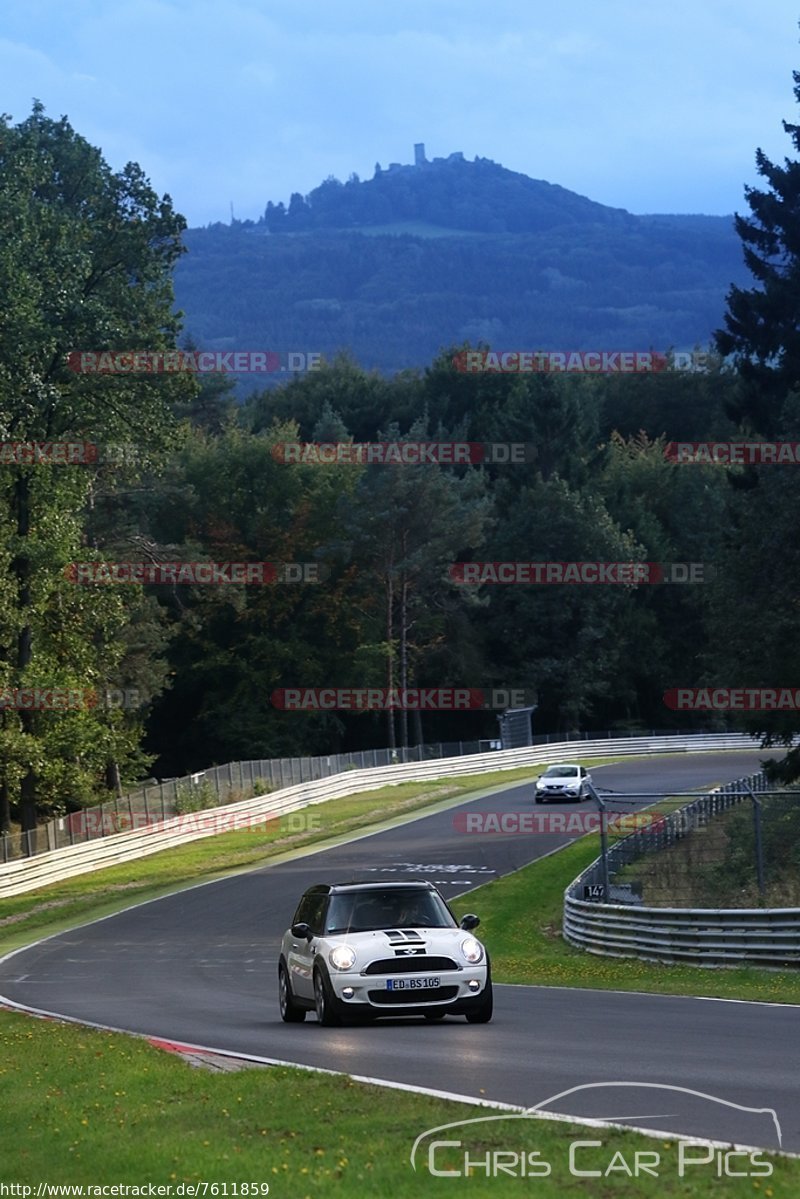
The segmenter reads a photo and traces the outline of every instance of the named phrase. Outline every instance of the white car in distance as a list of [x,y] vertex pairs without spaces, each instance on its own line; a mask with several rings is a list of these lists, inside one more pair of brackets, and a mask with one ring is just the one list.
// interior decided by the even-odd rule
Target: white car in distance
[[303,1022],[308,1011],[315,1011],[320,1025],[338,1025],[350,1017],[422,1016],[437,1020],[447,1015],[464,1015],[469,1023],[486,1023],[491,1019],[493,1005],[490,963],[484,946],[471,934],[480,922],[477,916],[467,914],[458,922],[439,891],[427,881],[318,884],[305,891],[289,928],[282,938],[278,967],[279,1008],[284,1023]]
[[540,804],[555,800],[575,800],[579,802],[589,797],[588,784],[593,782],[591,776],[585,767],[577,764],[551,764],[536,781],[535,790],[535,803]]

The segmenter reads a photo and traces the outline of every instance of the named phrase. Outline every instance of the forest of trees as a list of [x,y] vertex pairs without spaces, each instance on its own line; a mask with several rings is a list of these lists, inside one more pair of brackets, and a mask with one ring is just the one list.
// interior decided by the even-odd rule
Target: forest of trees
[[[71,349],[174,347],[180,334],[170,279],[182,248],[184,221],[132,165],[116,175],[66,121],[50,121],[38,106],[24,123],[0,131],[0,278],[0,421],[3,443],[75,441],[119,447],[92,465],[4,464],[0,470],[0,677],[5,691],[24,687],[128,689],[141,697],[136,707],[0,711],[0,828],[97,800],[100,794],[148,774],[173,775],[227,761],[496,734],[494,713],[427,713],[419,720],[383,713],[291,713],[269,702],[273,689],[300,686],[522,687],[538,691],[538,730],[745,727],[788,737],[797,727],[797,716],[688,715],[666,707],[663,693],[676,686],[791,686],[800,675],[796,620],[800,571],[798,471],[790,466],[730,467],[677,464],[665,455],[665,442],[761,436],[800,441],[800,366],[796,319],[799,169],[769,175],[769,202],[750,192],[751,218],[737,222],[757,286],[732,288],[718,348],[727,358],[703,373],[671,371],[639,376],[467,375],[454,369],[451,350],[432,357],[427,368],[386,377],[342,355],[317,372],[235,402],[231,385],[220,377],[180,375],[75,375],[65,364]],[[704,585],[466,587],[452,581],[448,565],[464,560],[701,562],[715,569]],[[285,441],[419,440],[532,443],[536,459],[521,465],[407,466],[285,463],[277,447]],[[321,583],[273,585],[75,584],[68,571],[73,562],[314,562],[325,568]]]

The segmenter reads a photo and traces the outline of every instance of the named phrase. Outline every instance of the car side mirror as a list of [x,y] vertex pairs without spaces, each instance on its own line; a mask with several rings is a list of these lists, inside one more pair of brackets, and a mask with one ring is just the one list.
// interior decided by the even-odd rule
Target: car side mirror
[[466,931],[469,931],[478,927],[480,920],[478,916],[474,914],[465,914],[460,921],[460,928]]
[[313,939],[313,934],[308,924],[304,922],[299,922],[291,926],[291,935],[300,939],[305,939],[309,941]]

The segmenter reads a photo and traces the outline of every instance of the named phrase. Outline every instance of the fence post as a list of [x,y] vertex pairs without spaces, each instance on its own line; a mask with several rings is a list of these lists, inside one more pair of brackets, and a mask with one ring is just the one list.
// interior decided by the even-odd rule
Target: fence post
[[606,805],[597,792],[592,783],[587,783],[589,794],[596,803],[600,812],[601,867],[601,871],[603,887],[603,902],[609,903],[609,880],[608,857],[607,828]]
[[761,819],[761,801],[756,796],[748,781],[745,785],[753,804],[756,864],[759,893],[763,896],[765,892]]

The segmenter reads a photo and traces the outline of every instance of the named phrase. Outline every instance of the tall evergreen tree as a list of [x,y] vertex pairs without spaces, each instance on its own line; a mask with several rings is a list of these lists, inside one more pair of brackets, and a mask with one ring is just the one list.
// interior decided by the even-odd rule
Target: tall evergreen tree
[[[757,171],[769,184],[767,191],[747,186],[744,191],[752,217],[735,216],[735,226],[744,246],[744,258],[758,285],[749,289],[732,286],[728,294],[724,329],[716,332],[716,344],[722,355],[734,355],[741,379],[740,395],[730,408],[731,415],[752,431],[768,437],[780,431],[782,406],[789,392],[800,384],[800,161],[785,158],[783,167],[772,163],[759,147],[756,152]],[[800,126],[783,121],[783,128],[790,136],[796,151],[800,152]],[[793,72],[795,98],[800,104],[800,72]]]
[[[769,190],[745,189],[752,218],[736,217],[736,228],[744,244],[745,261],[760,286],[747,290],[734,287],[729,291],[725,330],[717,332],[716,343],[723,354],[734,354],[740,373],[739,399],[732,413],[747,428],[766,437],[797,434],[800,403],[800,161],[786,158],[783,166],[774,165],[759,148],[756,154],[757,169],[769,184]],[[721,562],[721,575],[711,616],[712,643],[707,662],[709,679],[755,686],[782,686],[794,678],[791,671],[796,664],[797,591],[800,586],[800,567],[795,549],[800,496],[793,471],[787,476],[785,467],[763,467],[767,473],[745,472],[752,489],[743,503],[731,503],[731,528]],[[790,744],[798,729],[797,713],[753,714],[743,720],[746,728],[765,737],[765,744]],[[777,769],[785,780],[800,776],[800,749],[793,748]],[[783,128],[800,154],[800,126],[783,121]],[[795,98],[800,104],[800,72],[793,72]]]

